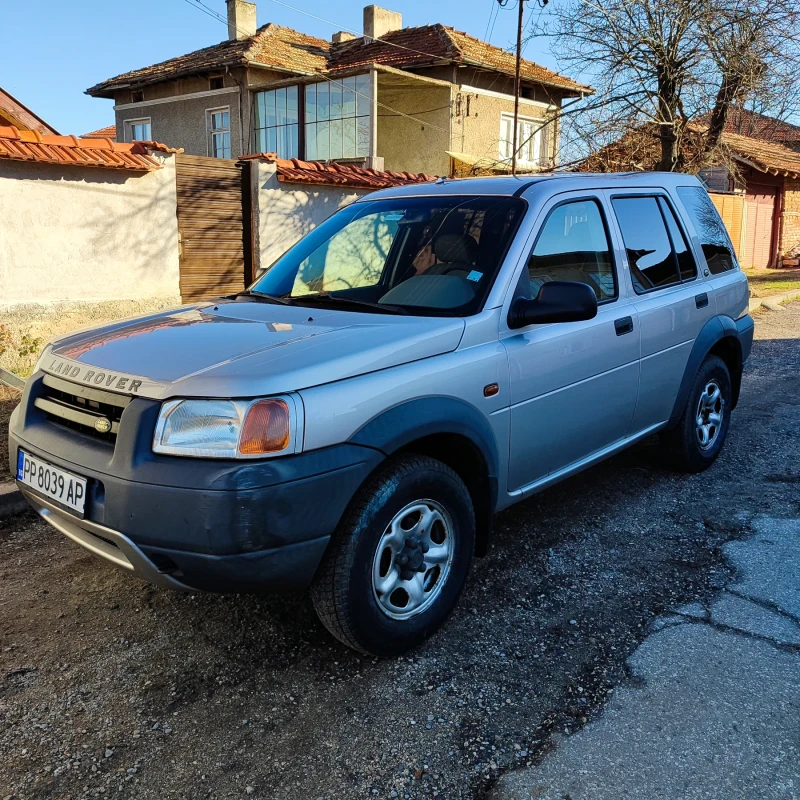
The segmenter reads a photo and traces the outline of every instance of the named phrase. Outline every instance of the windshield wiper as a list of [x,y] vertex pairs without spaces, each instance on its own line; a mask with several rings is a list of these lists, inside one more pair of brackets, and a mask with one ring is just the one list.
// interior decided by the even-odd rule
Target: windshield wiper
[[240,297],[249,297],[260,301],[277,304],[286,305],[295,305],[291,299],[274,296],[249,290],[244,290],[233,295],[233,299]]
[[336,304],[357,306],[368,309],[372,312],[400,315],[408,315],[407,311],[401,307],[390,305],[384,305],[358,300],[352,298],[325,293],[323,294],[316,294],[304,295],[293,298],[294,302],[299,305],[308,304]]

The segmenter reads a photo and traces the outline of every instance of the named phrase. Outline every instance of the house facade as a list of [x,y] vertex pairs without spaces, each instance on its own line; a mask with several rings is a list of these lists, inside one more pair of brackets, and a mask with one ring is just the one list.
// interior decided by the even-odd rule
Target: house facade
[[[509,53],[440,23],[403,29],[401,14],[374,6],[364,8],[363,37],[339,31],[328,41],[270,23],[257,29],[255,4],[241,0],[227,0],[229,37],[226,41],[167,61],[120,75],[86,90],[88,95],[115,100],[117,141],[158,139],[195,155],[237,159],[247,154],[270,152],[282,159],[348,162],[371,168],[443,175],[476,171],[507,171],[512,155],[515,59]],[[522,172],[554,167],[558,159],[558,115],[564,100],[591,93],[591,88],[523,59],[518,127],[518,161]]]

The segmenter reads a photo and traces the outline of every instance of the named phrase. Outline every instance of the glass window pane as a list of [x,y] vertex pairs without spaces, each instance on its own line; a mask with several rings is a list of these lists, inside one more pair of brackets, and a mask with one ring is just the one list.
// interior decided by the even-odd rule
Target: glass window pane
[[337,159],[343,157],[343,125],[341,119],[337,119],[330,122],[330,150],[329,159]]
[[368,156],[370,152],[370,117],[359,117],[357,121],[357,145],[356,156]]
[[227,111],[222,114],[222,122],[221,127],[226,130],[230,130],[230,115],[228,111]]
[[276,125],[275,93],[271,91],[266,93],[266,123],[267,127]]
[[659,198],[659,204],[666,220],[675,253],[676,253],[680,275],[682,280],[688,280],[696,277],[696,269],[693,257],[689,249],[685,238],[676,220],[672,209],[664,198]]
[[536,296],[542,285],[550,280],[561,280],[585,283],[593,288],[599,302],[616,297],[613,262],[604,223],[597,203],[593,201],[579,201],[559,206],[552,211],[539,234],[528,264],[532,298]]
[[278,148],[277,143],[277,129],[273,127],[267,129],[267,143],[266,152],[277,152]]
[[305,87],[305,116],[306,122],[312,122],[316,121],[316,107],[317,95],[316,91],[317,87],[314,83]]
[[357,95],[356,99],[357,105],[357,114],[360,116],[370,115],[370,111],[371,83],[369,75],[358,75],[356,78],[356,89]]
[[330,102],[329,95],[329,84],[326,83],[322,84],[317,84],[317,120],[328,120],[330,111],[329,106]]
[[286,120],[286,98],[287,92],[285,88],[282,88],[275,91],[276,117],[277,125],[285,124]]
[[305,158],[308,160],[315,160],[318,158],[316,141],[317,126],[313,123],[307,123],[305,129],[306,140],[305,143]]
[[298,91],[296,86],[287,87],[287,121],[292,122],[298,122]]
[[256,152],[263,153],[268,151],[266,129],[262,129],[257,131]]
[[343,82],[343,100],[342,113],[343,117],[353,117],[356,113],[356,98],[355,94],[356,82],[355,76],[344,78]]
[[691,219],[702,247],[709,270],[712,274],[718,274],[736,268],[736,261],[727,231],[711,199],[703,188],[697,187],[678,187],[677,193]]
[[671,245],[658,204],[654,197],[615,198],[612,202],[621,229],[626,250],[634,288],[637,293],[668,286],[678,283],[679,279]]
[[300,154],[298,144],[299,126],[298,124],[294,124],[287,127],[288,135],[288,158],[298,158]]
[[344,158],[354,158],[356,155],[356,121],[355,116],[342,120],[343,132],[343,144],[342,153]]
[[330,159],[330,154],[329,131],[330,123],[328,122],[317,123],[317,158],[320,160],[325,161]]
[[262,128],[266,126],[266,101],[264,92],[260,92],[256,95],[255,114],[255,124],[256,128]]
[[330,119],[332,120],[341,118],[342,114],[342,87],[340,83],[329,83],[330,101]]

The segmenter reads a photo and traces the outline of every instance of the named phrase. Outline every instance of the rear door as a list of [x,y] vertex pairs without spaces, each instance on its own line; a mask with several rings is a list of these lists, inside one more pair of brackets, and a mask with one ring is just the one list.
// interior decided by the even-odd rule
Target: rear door
[[607,192],[614,219],[624,246],[634,303],[641,330],[641,357],[638,401],[630,433],[636,434],[669,420],[693,344],[700,330],[715,313],[714,294],[700,276],[682,222],[666,192],[649,190]]
[[534,298],[543,283],[552,279],[585,282],[594,289],[599,305],[595,319],[577,322],[530,325],[518,330],[502,329],[501,337],[508,354],[511,385],[511,437],[508,490],[515,491],[625,438],[635,409],[638,383],[639,332],[636,311],[624,283],[619,281],[607,219],[607,210],[600,192],[561,193],[545,206],[519,283],[520,295]]

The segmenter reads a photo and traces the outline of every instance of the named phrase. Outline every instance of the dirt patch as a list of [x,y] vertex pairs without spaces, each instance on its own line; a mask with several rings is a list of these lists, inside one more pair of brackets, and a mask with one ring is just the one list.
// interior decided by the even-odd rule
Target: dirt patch
[[748,278],[751,296],[761,298],[767,297],[789,291],[796,290],[800,291],[800,269],[789,269],[783,270],[768,269],[764,270],[743,270]]
[[406,657],[390,660],[365,659],[342,647],[317,623],[308,599],[186,595],[155,589],[100,562],[31,515],[4,522],[0,545],[0,795],[22,800],[115,796],[157,800],[251,797],[255,800],[472,799],[483,797],[501,773],[538,762],[559,736],[570,735],[599,713],[618,686],[631,680],[625,661],[646,635],[649,622],[666,609],[711,596],[733,577],[720,552],[725,541],[745,535],[754,515],[800,514],[795,478],[800,460],[800,406],[795,385],[800,364],[800,303],[758,319],[755,345],[725,451],[713,468],[697,476],[678,475],[662,469],[650,444],[637,447],[498,516],[493,553],[476,562],[457,610],[440,633]]
[[9,470],[8,449],[8,429],[11,413],[18,403],[21,397],[21,392],[0,384],[0,483],[12,481],[12,477]]

